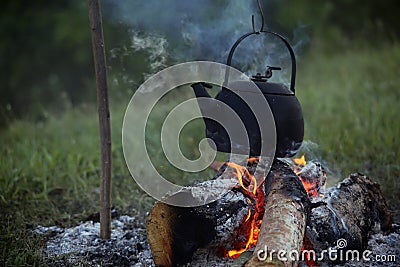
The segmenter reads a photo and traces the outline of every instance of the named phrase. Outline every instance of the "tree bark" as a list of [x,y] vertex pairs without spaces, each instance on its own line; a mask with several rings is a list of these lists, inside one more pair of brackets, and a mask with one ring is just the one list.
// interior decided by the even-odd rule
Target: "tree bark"
[[[291,259],[289,253],[295,250],[300,256],[307,222],[310,212],[310,202],[306,192],[300,180],[290,167],[281,162],[277,161],[272,167],[265,183],[266,195],[265,211],[258,238],[257,244],[251,257],[244,265],[245,267],[262,266],[298,266],[298,259]],[[280,250],[284,251],[285,254],[278,258]],[[288,260],[280,260],[285,258]]]
[[[203,206],[192,208],[175,207],[159,202],[153,207],[148,217],[146,226],[148,239],[156,266],[174,266],[190,261],[193,254],[198,248],[206,248],[211,252],[207,258],[215,256],[224,257],[229,250],[237,250],[237,244],[246,243],[250,229],[251,220],[246,220],[249,213],[254,214],[257,209],[256,204],[242,189],[239,184],[218,200]],[[300,181],[289,165],[279,161],[275,161],[266,181],[266,189],[268,193],[268,199],[265,207],[269,210],[265,212],[258,243],[263,248],[264,244],[273,249],[295,249],[300,251],[302,244],[309,207],[309,201],[307,194]],[[221,170],[217,175],[217,181],[228,184],[237,179],[229,169],[222,174]],[[253,262],[258,258],[253,258],[252,263],[248,262],[248,266],[258,266]],[[262,248],[256,246],[256,250]]]
[[96,78],[98,110],[100,134],[101,150],[101,172],[100,195],[100,237],[108,240],[111,236],[111,141],[110,118],[108,98],[107,73],[106,68],[106,60],[104,47],[104,43],[101,12],[99,0],[88,0],[89,17],[92,36],[92,45]]
[[[191,261],[191,257],[196,250],[202,247],[206,247],[216,255],[224,249],[228,249],[236,243],[238,238],[244,238],[240,234],[235,231],[243,222],[252,206],[248,202],[246,196],[239,190],[231,190],[221,198],[209,204],[192,208],[171,206],[162,202],[157,202],[153,207],[148,215],[146,224],[147,236],[152,253],[155,265],[166,267],[175,266],[178,264],[184,264]],[[231,181],[222,179],[220,181],[221,184]],[[209,183],[210,181],[201,183]]]
[[[333,248],[345,252],[349,250],[356,250],[362,252],[367,246],[370,235],[377,232],[388,232],[392,226],[392,214],[388,207],[378,184],[374,182],[368,177],[359,173],[354,173],[334,187],[330,188],[323,197],[313,204],[310,216],[310,221],[307,227],[306,236],[309,241],[310,248],[317,252],[317,256],[321,251]],[[326,262],[330,264],[329,259],[324,258],[322,262]]]
[[[265,207],[257,243],[250,258],[244,263],[244,267],[263,266],[296,266],[306,262],[299,262],[303,260],[310,264],[336,264],[337,262],[317,260],[322,251],[337,247],[337,240],[342,239],[346,240],[346,246],[342,247],[343,251],[356,249],[362,252],[366,247],[370,233],[391,230],[392,216],[378,185],[365,176],[358,174],[353,174],[335,187],[331,188],[322,196],[320,191],[313,197],[308,195],[300,179],[288,164],[275,160],[265,181]],[[242,264],[250,251],[235,259],[229,259],[218,253],[220,247],[230,250],[237,240],[241,239],[240,230],[245,226],[247,211],[255,209],[247,195],[237,188],[234,188],[220,199],[210,204],[194,208],[183,208],[170,206],[163,203],[157,203],[151,211],[146,225],[149,242],[156,266],[175,266],[180,263],[190,262],[191,266],[229,266]],[[324,173],[319,164],[311,162],[301,169],[302,180],[313,177],[324,182]],[[229,177],[236,179],[229,171],[221,172],[226,167],[226,163],[218,173],[216,180],[221,179],[221,183],[229,182]],[[279,250],[284,250],[286,254],[279,254]]]

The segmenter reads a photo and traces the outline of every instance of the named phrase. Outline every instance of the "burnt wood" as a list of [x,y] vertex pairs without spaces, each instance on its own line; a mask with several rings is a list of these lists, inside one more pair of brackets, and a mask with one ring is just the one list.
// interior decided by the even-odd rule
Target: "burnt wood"
[[[246,238],[237,231],[244,223],[249,209],[254,210],[254,204],[243,191],[236,187],[231,190],[220,199],[210,204],[194,208],[183,208],[171,206],[161,202],[156,203],[148,216],[146,225],[148,238],[154,261],[156,266],[178,266],[190,262],[191,266],[232,266],[233,261],[237,267],[249,257],[243,266],[296,266],[301,263],[296,261],[282,262],[275,257],[271,259],[259,260],[257,253],[267,247],[269,251],[282,249],[288,251],[296,250],[301,255],[303,249],[314,249],[317,253],[323,249],[334,248],[338,239],[343,238],[347,240],[347,246],[343,249],[356,249],[361,251],[366,248],[369,235],[375,232],[389,231],[392,224],[392,216],[378,185],[369,178],[361,174],[352,174],[335,187],[328,189],[324,196],[309,198],[300,180],[294,172],[291,165],[277,160],[273,164],[265,182],[265,210],[256,247],[252,251],[252,256],[247,252],[238,259],[234,260],[222,257],[225,251],[233,248],[239,239]],[[221,179],[221,183],[229,181],[229,177],[236,179],[230,171],[223,172],[224,168],[229,168],[224,163],[214,179]],[[249,166],[248,171],[252,172],[254,166]],[[327,262],[318,262],[322,264]]]
[[374,182],[368,177],[359,173],[354,173],[334,187],[330,188],[324,196],[313,204],[310,217],[310,221],[307,227],[306,236],[310,242],[311,247],[318,252],[330,248],[335,248],[337,245],[337,240],[342,239],[346,240],[347,244],[342,250],[345,252],[349,250],[357,250],[361,252],[366,249],[370,235],[377,232],[387,232],[391,230],[392,224],[392,214],[385,200],[378,184]]
[[[228,250],[237,249],[237,244],[246,243],[247,232],[241,233],[240,229],[246,228],[246,220],[249,210],[254,213],[256,209],[256,202],[248,197],[237,182],[237,186],[225,194],[222,198],[207,205],[191,208],[176,207],[159,202],[153,207],[147,219],[147,229],[148,239],[156,266],[176,266],[190,261],[193,254],[197,249],[206,247],[215,256],[223,257]],[[301,183],[288,164],[275,160],[268,176],[266,186],[268,194],[273,198],[279,195],[281,202],[269,201],[266,207],[280,215],[282,208],[293,216],[297,216],[299,221],[304,221],[308,213],[301,215],[297,214],[306,210],[309,205],[307,195]],[[236,179],[228,167],[224,164],[214,179],[219,179],[221,183],[232,183],[232,178]],[[251,174],[255,169],[255,164],[247,166]],[[285,223],[290,228],[292,218]],[[305,223],[301,223],[303,227],[300,232],[304,232]],[[293,209],[300,210],[294,215]],[[276,203],[278,207],[272,208]],[[283,243],[287,242],[281,237]],[[292,198],[291,202],[285,201]],[[226,172],[222,171],[228,168]]]
[[193,254],[196,250],[202,247],[207,247],[217,254],[222,257],[223,248],[230,248],[239,238],[243,238],[233,230],[239,228],[246,218],[249,207],[252,208],[243,194],[238,190],[231,190],[222,198],[210,204],[194,208],[177,207],[166,204],[162,202],[157,202],[153,207],[147,218],[146,226],[148,239],[154,261],[156,266],[173,266],[190,262]]

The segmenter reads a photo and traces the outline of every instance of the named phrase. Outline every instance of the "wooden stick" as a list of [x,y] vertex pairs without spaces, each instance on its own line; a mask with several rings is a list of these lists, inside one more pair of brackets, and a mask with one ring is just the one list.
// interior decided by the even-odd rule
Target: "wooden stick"
[[110,118],[108,96],[107,75],[103,33],[101,12],[99,0],[88,0],[89,17],[92,36],[92,45],[95,69],[97,89],[98,112],[99,118],[101,149],[101,173],[100,196],[100,237],[104,239],[110,239],[111,235],[111,141]]

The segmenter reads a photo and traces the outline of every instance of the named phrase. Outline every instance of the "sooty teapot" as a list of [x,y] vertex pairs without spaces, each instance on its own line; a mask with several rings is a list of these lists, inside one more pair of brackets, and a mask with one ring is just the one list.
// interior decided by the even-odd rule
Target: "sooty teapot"
[[[210,101],[206,107],[199,102],[200,107],[206,127],[206,137],[211,139],[215,143],[217,151],[231,153],[246,154],[250,153],[250,156],[258,156],[261,152],[261,137],[260,126],[251,108],[237,93],[238,91],[242,95],[247,93],[252,94],[258,94],[266,99],[275,121],[276,139],[275,157],[289,157],[294,156],[299,149],[303,140],[304,132],[304,124],[302,112],[300,104],[295,94],[296,59],[292,48],[287,40],[282,36],[274,32],[261,30],[248,33],[239,38],[232,47],[228,56],[227,62],[226,66],[231,66],[232,58],[235,50],[241,41],[250,35],[263,33],[275,35],[285,44],[290,54],[292,67],[291,74],[290,87],[280,83],[267,82],[274,72],[282,68],[268,66],[264,75],[258,73],[249,80],[240,80],[231,82],[226,86],[222,85],[222,89],[215,97],[218,101]],[[234,110],[242,121],[247,132],[249,147],[242,150],[234,150],[233,147],[240,147],[240,145],[236,146],[235,142],[240,142],[240,140],[231,140],[226,130],[223,126],[230,123],[229,119],[219,123],[212,119],[208,118],[204,115],[203,111],[207,109],[212,109],[219,104],[220,100]],[[212,98],[206,90],[205,87],[211,88],[213,86],[200,82],[191,85],[197,98],[202,97]],[[227,67],[224,84],[228,82],[229,70]],[[256,91],[247,89],[254,87],[254,83],[258,88]]]

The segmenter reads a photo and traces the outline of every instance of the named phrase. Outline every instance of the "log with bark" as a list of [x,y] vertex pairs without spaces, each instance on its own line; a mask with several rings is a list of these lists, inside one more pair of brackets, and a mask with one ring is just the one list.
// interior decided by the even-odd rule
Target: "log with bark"
[[[322,198],[318,199],[313,203],[310,217],[310,221],[307,226],[306,237],[309,242],[309,247],[317,252],[316,258],[320,258],[319,252],[331,248],[345,252],[351,250],[356,250],[361,252],[367,248],[369,236],[374,233],[390,231],[392,226],[392,214],[388,207],[378,184],[374,182],[368,177],[359,173],[354,173],[334,187],[330,188]],[[329,262],[330,260],[325,257],[322,261]],[[344,241],[344,243],[338,245],[338,240]]]
[[[228,192],[220,199],[210,204],[194,208],[173,207],[159,201],[152,209],[147,220],[147,229],[148,239],[156,266],[172,266],[188,262],[196,250],[201,247],[205,247],[215,255],[221,257],[226,256],[228,251],[237,249],[247,241],[250,229],[250,220],[246,220],[249,214],[254,214],[257,209],[257,203],[238,185]],[[275,229],[271,232],[269,227],[262,227],[261,234],[266,231],[270,234],[265,237],[268,238],[271,234],[276,243],[271,243],[263,238],[271,248],[279,249],[284,248],[294,248],[300,250],[309,208],[309,202],[306,192],[301,183],[289,165],[279,161],[275,161],[267,178],[266,186],[269,200],[266,206],[269,216],[265,216],[268,225],[270,220]],[[215,178],[224,181],[232,181],[223,176],[233,176],[231,171],[222,172],[225,168],[229,168],[225,164]],[[290,231],[291,235],[278,237],[277,233],[286,233]],[[264,214],[260,213],[256,219],[260,220]],[[251,173],[255,166],[252,165],[248,167]],[[259,192],[264,194],[262,185]],[[264,204],[264,197],[261,202]]]
[[257,244],[253,253],[249,260],[245,263],[244,267],[259,266],[280,266],[285,263],[292,266],[298,263],[296,258],[291,259],[286,255],[282,255],[281,260],[276,256],[282,251],[287,252],[295,251],[299,254],[301,254],[306,225],[310,212],[310,202],[307,193],[298,177],[288,165],[284,165],[284,163],[277,161],[272,167],[265,184],[266,192],[266,198],[265,211]]
[[[302,256],[302,249],[313,249],[317,252],[335,246],[338,239],[345,238],[348,243],[346,249],[365,249],[368,236],[375,230],[390,230],[391,215],[379,187],[368,178],[359,174],[352,175],[337,186],[328,190],[324,196],[308,197],[302,183],[289,164],[276,160],[272,166],[265,183],[265,214],[260,214],[262,221],[257,244],[244,266],[298,266],[298,258],[278,257],[278,250],[293,251]],[[209,204],[194,208],[174,207],[161,202],[156,203],[147,219],[147,234],[153,257],[156,266],[175,266],[191,262],[191,266],[222,266],[233,265],[226,257],[226,252],[244,243],[249,236],[244,234],[249,228],[247,220],[248,214],[257,210],[257,205],[238,184],[221,198]],[[319,164],[310,162],[300,170],[294,170],[302,175],[302,180],[318,177],[316,185],[325,178]],[[226,181],[232,182],[236,177],[232,171],[223,171],[228,168],[226,162],[215,177],[222,184]],[[271,258],[263,254],[267,248],[268,252],[275,251]],[[250,164],[248,168],[251,173],[254,166]]]

